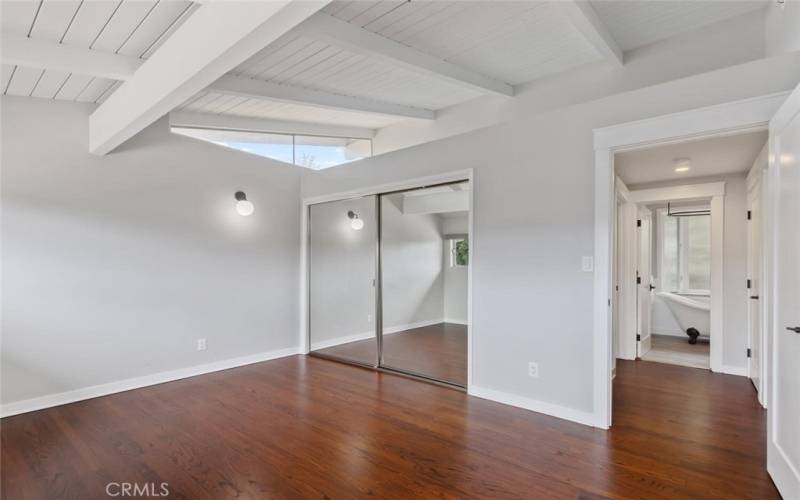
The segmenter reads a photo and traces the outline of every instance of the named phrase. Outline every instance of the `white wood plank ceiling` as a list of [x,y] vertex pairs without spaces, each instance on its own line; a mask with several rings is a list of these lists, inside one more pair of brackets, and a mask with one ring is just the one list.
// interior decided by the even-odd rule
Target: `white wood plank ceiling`
[[[179,106],[178,110],[212,114],[379,128],[409,117],[434,118],[435,111],[490,93],[513,95],[513,86],[604,59],[619,63],[623,52],[767,6],[767,0],[735,1],[672,1],[666,2],[593,0],[581,7],[583,26],[575,23],[575,11],[565,7],[566,2],[518,1],[336,0],[229,72],[229,87],[213,85]],[[2,33],[97,52],[145,60],[200,6],[186,0],[2,0]],[[101,103],[122,83],[116,80],[58,70],[3,64],[1,88],[4,94]],[[602,24],[593,40],[585,31],[594,24]],[[385,45],[383,52],[368,46],[370,42]],[[330,28],[333,32],[320,33],[320,26]],[[356,46],[363,38],[365,47]]]
[[562,13],[557,2],[523,1],[449,1],[415,2],[386,0],[381,2],[363,1],[334,1],[325,8],[324,12],[370,31],[421,51],[515,85],[598,59],[598,54]]
[[[3,33],[103,52],[118,54],[145,59],[157,49],[193,10],[192,2],[184,0],[26,0],[3,0],[0,4]],[[3,64],[2,69],[2,90],[4,94],[87,102],[101,102],[111,94],[118,84],[115,80],[48,69],[39,69]]]

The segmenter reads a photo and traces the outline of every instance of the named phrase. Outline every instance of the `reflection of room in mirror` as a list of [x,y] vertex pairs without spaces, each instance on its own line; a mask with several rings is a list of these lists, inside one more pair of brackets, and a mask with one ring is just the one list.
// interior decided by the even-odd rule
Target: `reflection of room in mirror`
[[[311,349],[315,354],[367,365],[375,365],[380,352],[383,367],[460,386],[467,384],[467,340],[469,252],[469,182],[455,183],[311,206],[310,241],[311,280],[310,331]],[[375,298],[372,282],[375,276],[376,227],[375,202],[380,209],[380,311],[374,311]],[[349,221],[362,221],[364,230],[354,231],[355,227],[338,228],[345,212]],[[336,295],[335,305],[313,303]],[[381,340],[377,341],[378,318],[380,322]]]

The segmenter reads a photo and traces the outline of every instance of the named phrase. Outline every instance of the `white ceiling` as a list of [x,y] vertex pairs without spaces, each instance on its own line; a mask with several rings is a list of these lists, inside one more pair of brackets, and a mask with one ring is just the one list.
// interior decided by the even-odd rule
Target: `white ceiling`
[[[478,1],[336,0],[321,11],[361,28],[440,59],[512,85],[524,83],[602,59],[601,55],[572,24],[558,2],[524,1]],[[438,110],[481,96],[479,92],[397,66],[367,55],[357,54],[335,45],[314,39],[313,35],[296,28],[230,73],[247,78],[371,100],[433,110]],[[625,51],[763,7],[764,0],[743,2],[593,2],[594,7]],[[374,115],[376,119],[347,124],[378,128],[405,118],[396,116]],[[326,117],[297,114],[292,119],[334,124],[341,120],[335,111]],[[245,109],[238,106],[228,110],[195,108],[196,111],[234,115],[245,114]],[[259,108],[246,116],[277,118],[269,109]]]
[[189,111],[234,116],[314,123],[329,124],[377,129],[396,122],[402,118],[394,116],[334,109],[280,102],[263,99],[257,99],[228,95],[207,91],[203,91],[176,109],[180,111]]
[[622,1],[592,0],[591,4],[603,22],[611,32],[620,47],[625,51],[633,49],[704,27],[708,25],[763,8],[770,3],[769,0],[761,0],[739,1],[735,0],[689,1]]
[[324,8],[324,12],[405,45],[511,84],[522,83],[592,61],[601,57],[571,23],[556,3],[536,1],[407,1],[385,0],[381,1],[335,1]]
[[[767,130],[749,133],[697,140],[645,149],[619,153],[614,158],[615,169],[619,177],[629,186],[654,182],[703,177],[745,172],[751,167],[767,140]],[[674,160],[687,158],[691,160],[690,171],[676,174]]]
[[[593,44],[575,27],[562,2],[516,1],[337,0],[325,6],[320,15],[330,16],[372,36],[376,34],[418,52],[502,84],[517,85],[603,59]],[[459,84],[367,53],[356,53],[315,34],[305,21],[229,73],[251,82],[269,82],[287,88],[322,92],[340,102],[358,98],[363,103],[381,103],[383,113],[401,106],[409,110],[422,110],[433,116],[436,111],[486,94],[482,89]],[[3,33],[94,51],[147,59],[199,6],[187,0],[3,0],[0,4]],[[591,5],[618,45],[625,51],[764,7],[767,0],[670,2],[591,1]],[[203,90],[183,104],[179,109],[201,113],[325,124],[380,128],[414,115],[367,112],[369,105],[357,111],[317,104],[288,103],[259,97],[224,94]],[[101,103],[121,84],[116,80],[47,69],[43,70],[3,64],[1,87],[4,94]]]
[[[2,32],[66,45],[145,59],[157,49],[193,10],[192,2],[184,0],[159,1],[155,0],[47,0],[43,1],[3,0],[0,4]],[[3,94],[86,102],[101,102],[111,94],[119,83],[114,80],[47,69],[43,70],[3,64],[1,69]]]

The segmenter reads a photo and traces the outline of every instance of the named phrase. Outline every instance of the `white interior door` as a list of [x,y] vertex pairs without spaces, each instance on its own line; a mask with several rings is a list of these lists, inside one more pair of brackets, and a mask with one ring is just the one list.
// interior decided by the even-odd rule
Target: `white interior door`
[[800,86],[797,87],[770,122],[770,147],[772,192],[775,198],[774,205],[774,264],[771,270],[774,294],[770,366],[770,388],[768,430],[768,470],[783,498],[800,499],[800,128]]
[[637,336],[637,357],[643,357],[651,348],[651,316],[653,283],[652,282],[652,215],[650,210],[641,207],[639,214],[637,241]]
[[748,346],[749,350],[748,367],[748,375],[760,395],[761,389],[761,334],[761,272],[761,261],[762,257],[760,224],[761,218],[761,186],[758,182],[748,193],[747,271],[748,275]]

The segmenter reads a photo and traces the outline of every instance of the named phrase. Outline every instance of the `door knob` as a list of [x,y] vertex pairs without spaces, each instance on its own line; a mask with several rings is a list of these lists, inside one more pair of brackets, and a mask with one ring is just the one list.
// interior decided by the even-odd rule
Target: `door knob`
[[759,298],[759,296],[757,295],[752,295],[751,294],[750,299],[758,300]]
[[792,331],[796,333],[800,333],[800,326],[795,326],[797,327],[786,327],[788,331],[789,330]]
[[655,289],[656,287],[651,284],[649,286],[649,290],[651,290],[651,291]]

